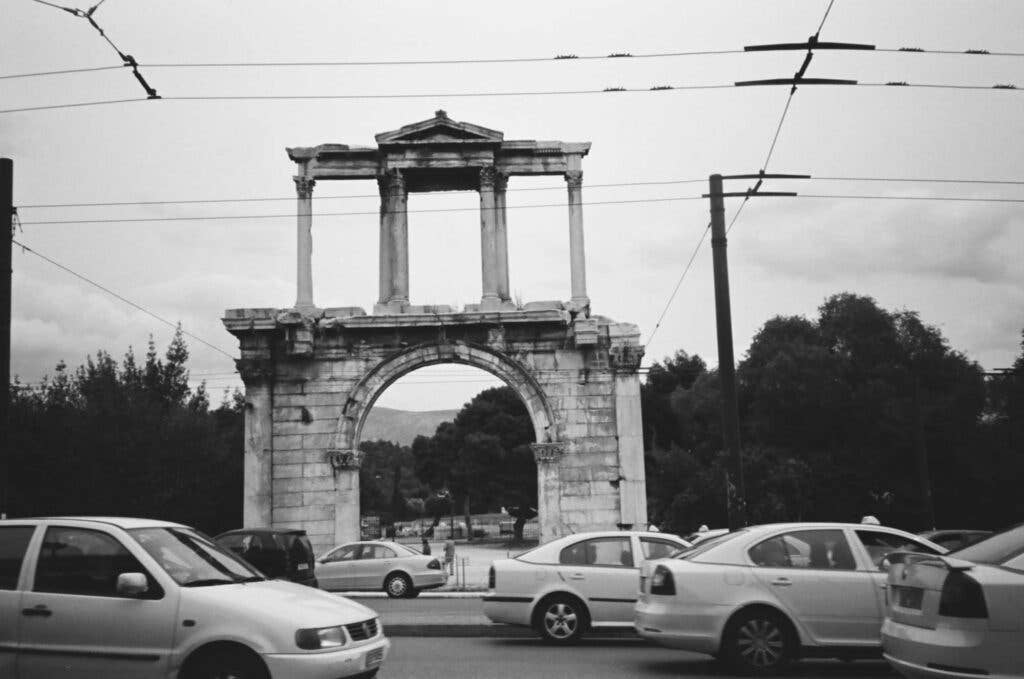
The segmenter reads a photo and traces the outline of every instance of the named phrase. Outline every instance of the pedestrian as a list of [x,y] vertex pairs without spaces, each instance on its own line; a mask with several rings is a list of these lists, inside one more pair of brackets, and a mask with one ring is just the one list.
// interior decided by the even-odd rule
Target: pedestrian
[[454,575],[455,545],[454,540],[449,536],[444,545],[444,557],[445,567],[449,574]]
[[425,555],[431,555],[431,549],[427,538],[424,534],[422,537],[421,535],[422,545],[422,553]]

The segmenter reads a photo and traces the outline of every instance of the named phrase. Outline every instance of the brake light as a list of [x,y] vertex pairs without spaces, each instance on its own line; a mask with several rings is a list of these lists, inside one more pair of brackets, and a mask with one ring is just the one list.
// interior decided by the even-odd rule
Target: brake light
[[432,559],[427,565],[428,569],[440,570],[441,567],[439,561],[436,559]]
[[666,567],[659,565],[656,568],[651,578],[651,584],[650,593],[657,595],[673,595],[676,593],[672,574]]
[[492,565],[489,570],[488,581],[488,587],[493,590],[496,586],[496,574],[495,570]]
[[942,589],[938,613],[942,616],[962,618],[988,618],[987,608],[982,588],[979,583],[960,571],[951,571],[947,576]]

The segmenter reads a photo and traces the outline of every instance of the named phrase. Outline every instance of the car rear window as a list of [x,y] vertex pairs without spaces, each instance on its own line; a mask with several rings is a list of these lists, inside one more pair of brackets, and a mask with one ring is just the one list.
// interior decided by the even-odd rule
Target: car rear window
[[1024,523],[1006,531],[991,536],[981,541],[950,553],[949,556],[977,563],[996,565],[1001,565],[1016,556],[1024,552]]
[[687,560],[704,553],[746,532],[747,531],[741,529],[736,531],[730,532],[714,538],[707,539],[688,549],[684,549],[673,556],[673,558]]
[[0,528],[0,590],[12,590],[16,588],[22,564],[28,544],[35,530],[35,526],[6,526]]

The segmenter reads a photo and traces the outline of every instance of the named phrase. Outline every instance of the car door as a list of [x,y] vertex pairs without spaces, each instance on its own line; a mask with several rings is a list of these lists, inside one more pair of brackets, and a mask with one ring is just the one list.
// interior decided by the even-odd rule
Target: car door
[[380,589],[387,574],[394,565],[396,554],[392,549],[384,545],[376,544],[364,544],[360,560],[356,563],[357,577],[357,585],[359,589],[369,590]]
[[0,677],[14,677],[16,659],[17,633],[20,622],[22,593],[20,587],[22,568],[31,541],[36,530],[36,525],[0,525]]
[[878,624],[880,628],[885,614],[886,602],[886,592],[888,585],[888,565],[883,562],[889,554],[899,551],[910,551],[927,554],[938,554],[939,551],[921,541],[904,534],[875,528],[867,529],[854,529],[856,545],[863,550],[862,555],[871,564],[870,575],[874,584],[873,588],[878,612]]
[[673,541],[667,538],[659,538],[644,536],[639,537],[641,550],[643,560],[651,560],[669,557],[687,546],[683,543]]
[[873,592],[874,586],[871,574],[859,566],[850,548],[847,536],[842,529],[812,529],[790,531],[773,536],[751,547],[747,553],[754,565],[753,572],[769,600],[774,600],[820,644],[851,646],[878,646],[880,622]]
[[359,558],[361,544],[347,544],[339,547],[329,552],[320,559],[316,567],[316,575],[321,588],[327,590],[338,590],[343,591],[355,589],[355,564]]
[[[35,559],[31,588],[23,593],[20,605],[19,646],[17,668],[19,679],[46,679],[62,676],[90,679],[145,679],[165,676],[173,638],[178,592],[162,588],[133,553],[115,536],[102,530],[74,526],[48,525]],[[120,573],[143,573],[149,582],[149,591],[137,598],[117,594],[116,585]]]
[[637,596],[638,570],[635,566],[634,549],[630,535],[584,539],[563,548],[560,554],[559,575],[585,596],[593,623],[630,623],[633,618],[633,609]]

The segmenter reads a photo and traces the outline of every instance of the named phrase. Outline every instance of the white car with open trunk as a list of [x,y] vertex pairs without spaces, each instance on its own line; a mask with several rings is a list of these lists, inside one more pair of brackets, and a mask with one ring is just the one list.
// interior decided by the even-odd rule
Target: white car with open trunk
[[554,643],[569,643],[579,639],[590,627],[627,626],[631,624],[637,594],[638,566],[644,560],[666,557],[690,546],[675,535],[657,532],[629,531],[582,532],[557,539],[510,559],[494,561],[489,574],[489,592],[483,599],[485,614],[494,622],[533,627],[543,640]]

